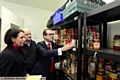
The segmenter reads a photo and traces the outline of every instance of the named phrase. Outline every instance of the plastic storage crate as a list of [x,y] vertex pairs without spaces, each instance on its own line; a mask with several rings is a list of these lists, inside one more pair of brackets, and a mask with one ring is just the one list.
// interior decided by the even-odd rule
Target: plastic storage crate
[[56,24],[64,22],[62,11],[62,8],[60,8],[52,15],[53,18],[53,22],[55,26]]
[[[73,13],[78,12],[86,12],[91,10],[97,7],[93,6],[90,6],[90,2],[88,0],[86,4],[84,4],[84,0],[74,0],[70,3],[69,4],[63,11],[63,18],[65,19],[73,14]],[[93,4],[92,1],[91,3]],[[94,5],[95,5],[95,4],[94,3]]]

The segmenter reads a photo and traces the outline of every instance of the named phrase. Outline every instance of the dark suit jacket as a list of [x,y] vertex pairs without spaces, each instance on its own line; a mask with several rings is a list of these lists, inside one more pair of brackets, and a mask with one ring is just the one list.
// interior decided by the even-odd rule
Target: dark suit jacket
[[51,62],[51,57],[53,57],[54,55],[55,62],[58,61],[58,48],[62,46],[56,44],[52,42],[52,50],[48,50],[50,49],[48,48],[44,41],[41,42],[40,41],[37,45],[37,49],[38,53],[37,58],[38,56],[38,60],[32,72],[32,74],[38,75],[43,74],[41,75],[47,76],[48,75]]
[[24,62],[24,58],[22,54],[20,54],[20,52],[16,50],[11,46],[7,46],[2,52],[0,55],[0,76],[25,76]]
[[24,44],[23,48],[22,46],[22,51],[24,51],[25,55],[24,53],[25,61],[25,68],[27,72],[27,73],[31,74],[31,72],[33,69],[35,65],[36,61],[36,56],[37,52],[36,47],[36,43],[35,42],[31,40],[31,43],[29,47],[27,44]]

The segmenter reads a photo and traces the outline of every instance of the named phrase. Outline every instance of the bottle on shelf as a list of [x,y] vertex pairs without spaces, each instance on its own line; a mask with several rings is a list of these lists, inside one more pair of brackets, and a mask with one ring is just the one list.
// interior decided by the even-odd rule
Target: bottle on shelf
[[90,62],[90,66],[89,71],[90,77],[91,79],[95,79],[96,77],[96,71],[97,59],[96,54],[97,56],[97,52],[95,52],[93,58],[92,62],[91,60]]
[[67,73],[70,74],[71,72],[71,61],[70,57],[68,58],[67,59]]
[[75,38],[76,42],[75,45],[76,43],[75,47],[78,48],[78,30],[79,29],[75,28]]
[[71,73],[71,69],[70,65],[67,65],[67,71],[66,71],[69,75]]
[[96,80],[104,80],[104,75],[105,67],[104,63],[105,65],[105,60],[101,58],[99,58],[98,61],[98,65],[97,69]]
[[120,35],[115,35],[113,39],[113,49],[116,50],[120,50]]
[[75,72],[75,65],[74,60],[72,60],[71,65],[71,74],[74,74]]
[[75,70],[74,68],[76,74],[77,72],[77,61],[73,62],[75,63]]

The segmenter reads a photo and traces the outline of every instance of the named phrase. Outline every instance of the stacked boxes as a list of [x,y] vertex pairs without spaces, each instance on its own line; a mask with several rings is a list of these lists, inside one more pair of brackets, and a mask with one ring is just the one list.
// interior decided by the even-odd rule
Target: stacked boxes
[[67,5],[69,6],[65,6],[67,7],[63,10],[63,18],[65,19],[72,15],[73,13],[78,12],[86,12],[91,10],[99,6],[97,4],[92,2],[88,0],[87,1],[86,3],[85,0],[74,0]]

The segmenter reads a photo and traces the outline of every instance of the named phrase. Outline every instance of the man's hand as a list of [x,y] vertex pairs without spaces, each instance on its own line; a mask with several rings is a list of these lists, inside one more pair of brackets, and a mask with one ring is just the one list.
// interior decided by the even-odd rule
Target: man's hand
[[71,43],[69,43],[65,45],[61,48],[62,51],[66,51],[74,47],[75,46]]

